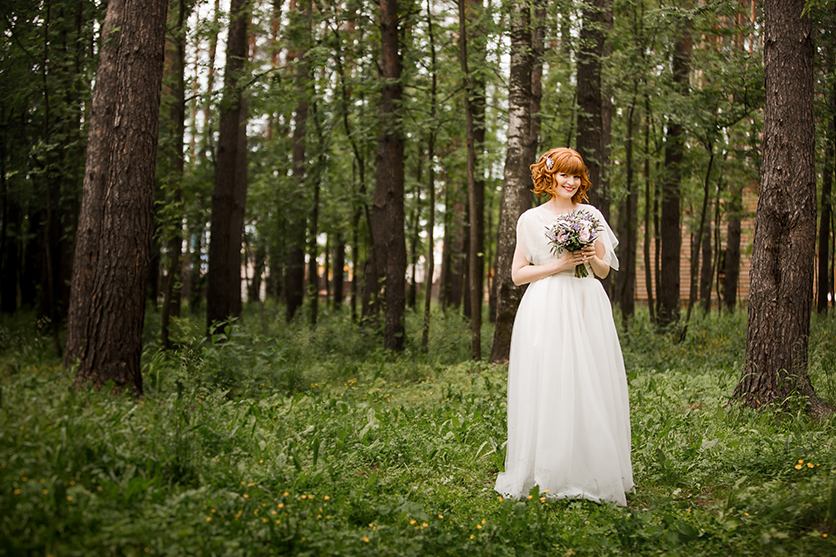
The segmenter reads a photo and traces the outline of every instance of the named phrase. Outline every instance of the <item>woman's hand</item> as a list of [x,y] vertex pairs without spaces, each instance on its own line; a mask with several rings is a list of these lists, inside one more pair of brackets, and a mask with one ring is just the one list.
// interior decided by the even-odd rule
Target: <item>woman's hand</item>
[[596,241],[594,244],[585,246],[580,250],[573,252],[576,261],[580,264],[588,263],[595,275],[601,278],[605,278],[609,272],[609,265],[603,259],[605,253],[605,249],[603,245],[600,241]]

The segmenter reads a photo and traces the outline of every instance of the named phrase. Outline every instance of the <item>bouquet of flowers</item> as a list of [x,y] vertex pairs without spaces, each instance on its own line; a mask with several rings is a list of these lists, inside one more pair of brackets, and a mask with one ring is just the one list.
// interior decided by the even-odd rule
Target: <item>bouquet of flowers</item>
[[[593,244],[598,237],[603,227],[596,217],[586,210],[580,209],[570,213],[559,216],[553,225],[546,230],[546,236],[551,246],[552,253],[559,256],[568,251],[572,252],[581,249],[585,246]],[[582,264],[575,267],[575,276],[579,278],[589,276],[586,267]]]

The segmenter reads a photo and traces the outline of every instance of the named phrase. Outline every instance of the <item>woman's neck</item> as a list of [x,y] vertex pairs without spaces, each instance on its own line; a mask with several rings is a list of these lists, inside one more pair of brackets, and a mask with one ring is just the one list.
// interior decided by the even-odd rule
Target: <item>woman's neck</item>
[[549,201],[544,204],[553,212],[557,214],[562,214],[572,212],[577,208],[577,204],[569,199],[564,199],[556,197],[552,197]]

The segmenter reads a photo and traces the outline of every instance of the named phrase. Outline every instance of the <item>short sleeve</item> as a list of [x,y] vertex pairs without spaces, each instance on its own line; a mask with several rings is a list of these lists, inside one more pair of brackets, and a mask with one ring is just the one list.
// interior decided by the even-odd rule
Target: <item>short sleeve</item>
[[516,247],[521,250],[526,260],[530,262],[532,261],[532,256],[526,240],[526,232],[525,221],[527,217],[525,212],[518,218],[516,229]]
[[602,233],[599,238],[605,248],[604,262],[607,263],[612,270],[618,271],[619,267],[619,261],[615,251],[619,243],[619,242],[608,223],[606,221],[602,213],[596,210],[599,219],[603,227]]

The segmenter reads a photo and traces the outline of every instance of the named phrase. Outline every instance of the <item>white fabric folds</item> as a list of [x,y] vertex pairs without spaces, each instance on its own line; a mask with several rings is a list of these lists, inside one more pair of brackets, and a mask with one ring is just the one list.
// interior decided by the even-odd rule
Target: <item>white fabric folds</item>
[[[498,474],[495,490],[511,499],[525,497],[535,485],[550,498],[580,498],[626,506],[625,492],[633,488],[629,407],[625,369],[609,300],[600,282],[590,272],[587,278],[576,278],[572,269],[530,284],[519,306],[513,330],[509,364],[508,393],[508,440],[506,450],[505,472]],[[544,206],[526,211],[520,218],[517,227],[517,241],[531,264],[542,264],[554,258],[544,233],[557,216]],[[604,225],[605,229],[600,238],[606,249],[606,258],[613,270],[619,268],[615,250],[618,242],[600,211],[589,205],[581,205]]]

